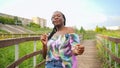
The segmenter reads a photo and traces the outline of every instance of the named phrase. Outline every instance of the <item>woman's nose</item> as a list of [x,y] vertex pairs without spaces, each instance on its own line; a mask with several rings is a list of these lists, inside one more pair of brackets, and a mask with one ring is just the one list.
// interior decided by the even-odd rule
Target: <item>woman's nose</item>
[[53,18],[58,19],[58,17],[56,16]]

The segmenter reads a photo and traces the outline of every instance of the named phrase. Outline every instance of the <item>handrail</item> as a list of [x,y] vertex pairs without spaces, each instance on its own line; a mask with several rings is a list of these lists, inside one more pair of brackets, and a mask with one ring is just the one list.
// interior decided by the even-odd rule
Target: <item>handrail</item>
[[116,38],[103,35],[99,34],[96,36],[99,36],[103,38],[116,43],[120,43],[120,38]]
[[40,36],[42,34],[0,34],[0,39],[4,39],[8,38],[6,39],[11,38],[18,38],[27,37],[36,36]]
[[[101,34],[99,34],[95,36],[97,37],[97,41],[100,41],[100,43],[102,43],[102,48],[104,48],[104,50],[105,52],[104,52],[104,55],[110,56],[108,57],[108,62],[110,63],[108,64],[110,68],[112,64],[112,60],[114,60],[115,61],[114,67],[117,68],[118,64],[120,64],[120,57],[118,56],[118,49],[120,49],[118,48],[118,44],[120,44],[120,38],[109,37],[109,36],[101,35]],[[114,52],[112,51],[112,43],[114,43],[115,44],[115,49],[114,49]],[[114,53],[115,52],[115,53]],[[107,57],[106,57],[107,58]],[[107,62],[107,61],[106,62]]]
[[[8,39],[4,40],[0,40],[0,48],[2,48],[10,46],[21,43],[29,41],[35,41],[40,40],[40,37],[36,37],[38,36],[34,37],[30,37],[18,38]],[[17,66],[25,60],[31,57],[38,55],[38,54],[42,54],[43,53],[42,50],[38,50],[40,51],[36,51],[27,55],[24,56],[18,59],[11,64],[6,67],[9,68],[15,68]],[[42,62],[38,65],[34,66],[37,67],[43,64],[43,62],[46,62],[44,61]]]
[[35,52],[34,52],[24,56],[20,58],[16,61],[9,65],[8,66],[7,68],[14,68],[24,61],[25,60],[30,58],[39,54],[42,54],[42,50],[40,50]]
[[[28,33],[30,34],[26,33],[21,33],[24,35],[30,35],[28,34],[35,35],[42,35],[38,33],[39,34],[35,33]],[[10,35],[13,33],[7,34],[9,33],[3,33],[1,34],[0,32],[0,35],[4,35],[2,34],[6,35]],[[18,33],[19,34],[15,33],[17,34],[13,34],[14,35],[22,35]]]
[[33,41],[40,40],[40,37],[26,37],[22,38],[16,38],[3,40],[0,40],[0,48],[1,48],[14,45],[17,44],[28,41]]
[[40,65],[41,67],[44,63],[45,65],[45,60],[43,61],[34,67],[36,68],[40,68]]

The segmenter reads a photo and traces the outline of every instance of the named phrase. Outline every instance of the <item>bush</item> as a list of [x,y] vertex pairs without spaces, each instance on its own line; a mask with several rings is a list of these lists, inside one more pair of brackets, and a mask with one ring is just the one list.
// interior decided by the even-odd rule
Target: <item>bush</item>
[[19,17],[15,16],[14,15],[14,20],[16,25],[22,25],[22,21],[17,18]]
[[5,24],[15,24],[15,20],[11,18],[7,17],[4,17],[0,16],[0,23]]
[[96,32],[102,32],[107,30],[106,27],[102,26],[104,27],[100,27],[96,26],[95,31]]
[[30,27],[33,27],[40,28],[40,25],[33,23],[35,22],[29,22],[31,23],[27,25]]

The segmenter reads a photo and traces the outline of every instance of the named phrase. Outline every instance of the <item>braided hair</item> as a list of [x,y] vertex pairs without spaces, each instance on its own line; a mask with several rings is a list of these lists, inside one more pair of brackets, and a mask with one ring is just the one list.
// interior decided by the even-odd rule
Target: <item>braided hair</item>
[[[52,31],[48,37],[48,40],[50,40],[53,35],[57,32],[56,26],[55,25]],[[62,13],[61,13],[63,17],[64,21],[64,26],[66,23],[66,19],[64,14]]]

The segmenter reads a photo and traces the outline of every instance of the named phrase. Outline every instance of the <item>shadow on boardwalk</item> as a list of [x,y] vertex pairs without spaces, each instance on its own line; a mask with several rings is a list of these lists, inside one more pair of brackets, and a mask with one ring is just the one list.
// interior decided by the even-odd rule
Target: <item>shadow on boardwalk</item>
[[99,60],[97,56],[97,49],[95,44],[95,40],[85,40],[85,42],[84,40],[82,44],[85,46],[85,52],[81,55],[77,56],[78,64],[78,68],[103,68],[101,66],[101,62]]

